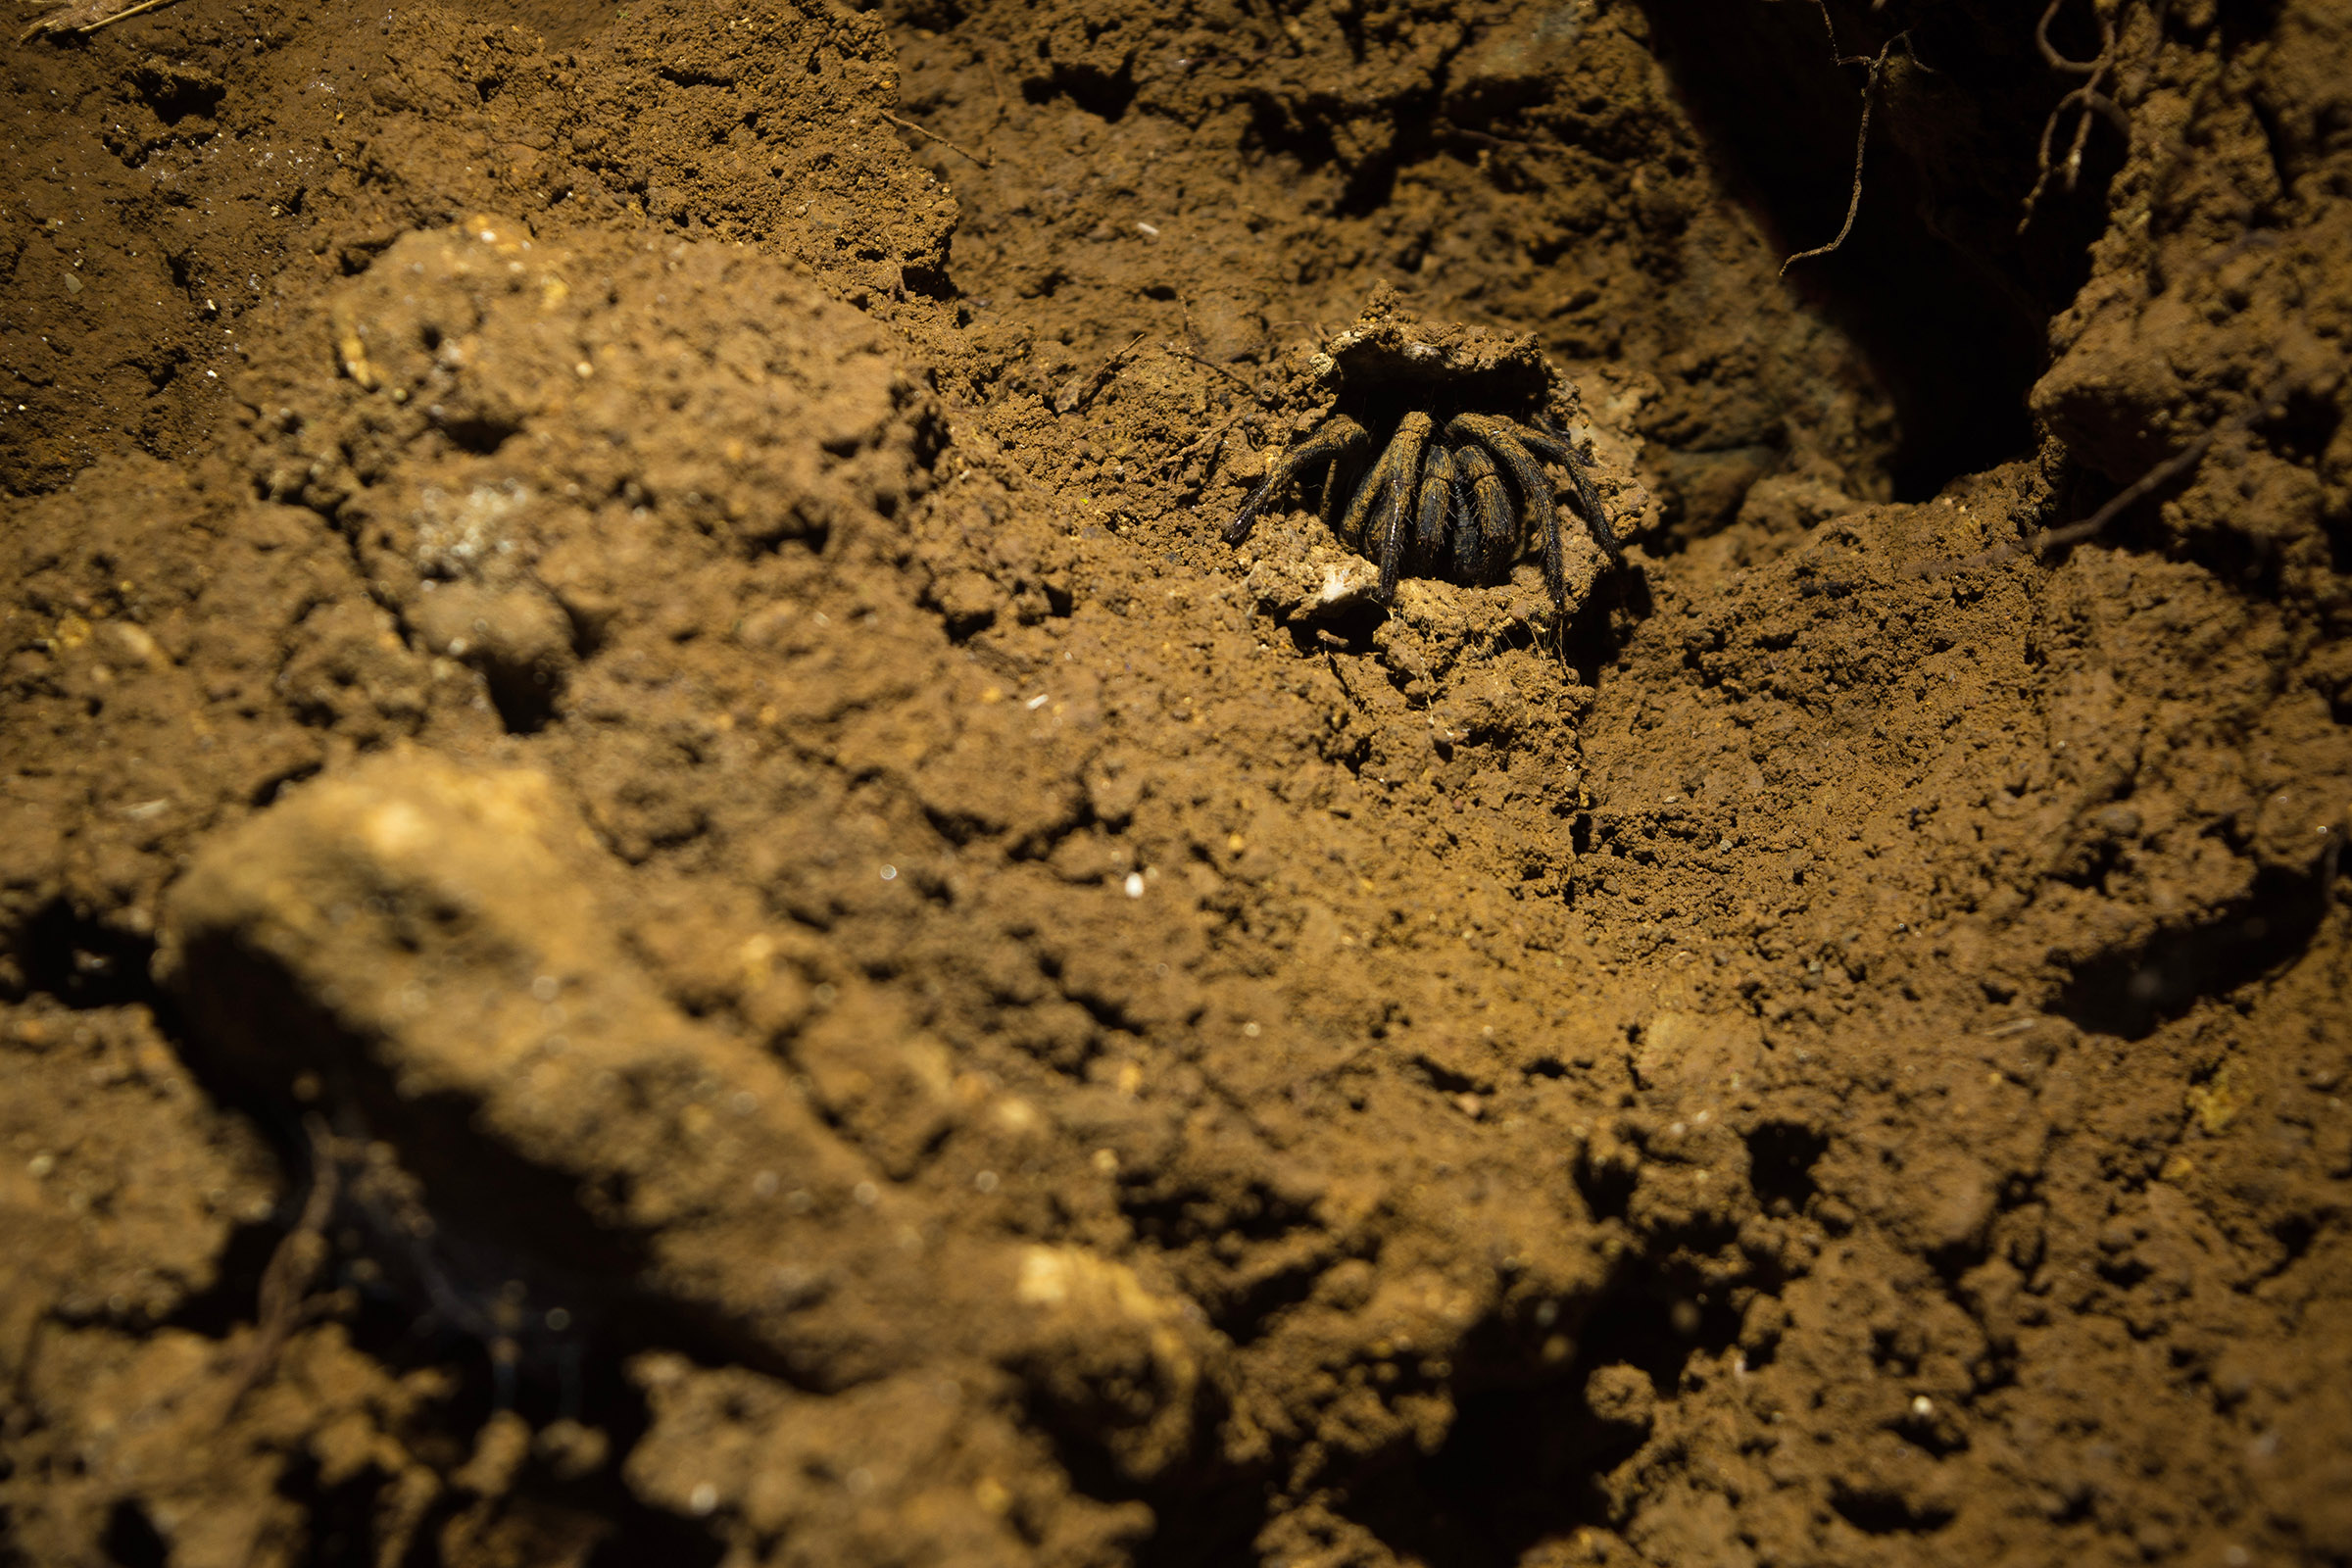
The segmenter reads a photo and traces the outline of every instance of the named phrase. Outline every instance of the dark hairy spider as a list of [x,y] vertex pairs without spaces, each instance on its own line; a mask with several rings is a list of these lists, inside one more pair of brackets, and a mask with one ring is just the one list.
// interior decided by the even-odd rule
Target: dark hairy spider
[[1343,541],[1379,564],[1379,600],[1390,604],[1402,575],[1437,577],[1474,585],[1502,581],[1531,537],[1541,551],[1545,587],[1560,614],[1570,607],[1558,496],[1544,465],[1563,470],[1574,513],[1612,566],[1624,560],[1582,455],[1549,417],[1555,379],[1530,340],[1460,327],[1430,330],[1378,305],[1357,327],[1335,338],[1316,368],[1335,393],[1336,410],[1276,461],[1226,530],[1228,544],[1242,545],[1266,508],[1294,481],[1319,489],[1320,515]]

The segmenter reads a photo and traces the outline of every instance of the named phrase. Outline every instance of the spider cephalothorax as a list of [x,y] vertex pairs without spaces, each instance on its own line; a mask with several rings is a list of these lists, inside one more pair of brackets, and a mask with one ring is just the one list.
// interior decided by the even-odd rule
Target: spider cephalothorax
[[1552,416],[1569,396],[1529,336],[1511,337],[1470,326],[1426,327],[1379,302],[1357,325],[1335,338],[1314,366],[1333,398],[1333,412],[1274,463],[1226,531],[1229,545],[1246,541],[1261,513],[1292,481],[1317,485],[1321,514],[1344,542],[1380,564],[1379,599],[1388,604],[1403,575],[1439,577],[1474,585],[1504,578],[1531,536],[1541,549],[1545,588],[1561,614],[1569,608],[1558,499],[1544,465],[1563,469],[1576,515],[1612,564],[1622,559],[1582,457]]

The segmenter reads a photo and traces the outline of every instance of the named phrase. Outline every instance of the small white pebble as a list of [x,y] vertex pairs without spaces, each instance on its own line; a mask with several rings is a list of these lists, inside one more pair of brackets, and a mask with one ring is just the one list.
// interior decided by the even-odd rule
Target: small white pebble
[[1124,879],[1123,887],[1126,895],[1132,899],[1142,899],[1146,889],[1145,879],[1140,873],[1130,872]]
[[1910,1404],[1911,1413],[1916,1417],[1925,1418],[1933,1414],[1934,1406],[1929,1396],[1923,1395],[1914,1396]]
[[1246,1037],[1254,1039],[1259,1037],[1261,1033],[1261,1027],[1256,1021],[1248,1021],[1243,1024],[1242,1031]]
[[690,1494],[689,1504],[690,1511],[697,1516],[706,1516],[715,1510],[718,1498],[715,1487],[711,1483],[704,1482],[696,1485]]

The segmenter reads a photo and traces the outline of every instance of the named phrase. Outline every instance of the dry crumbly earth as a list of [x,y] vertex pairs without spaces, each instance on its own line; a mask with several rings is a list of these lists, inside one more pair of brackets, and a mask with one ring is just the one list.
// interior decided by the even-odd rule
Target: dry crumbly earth
[[[464,10],[186,1],[102,29],[7,45],[0,546],[0,1563],[50,1564],[1669,1564],[2352,1563],[2352,11],[2330,0],[2079,0],[2049,20],[2021,0],[1735,4],[909,0],[862,14],[815,0],[487,0]],[[1408,580],[1385,613],[1320,522],[1278,506],[1238,553],[1220,532],[1274,458],[1331,408],[1313,355],[1366,310],[1534,336],[1631,558],[1555,615],[1531,558],[1494,588]],[[1866,77],[1873,126],[1847,244],[1778,273],[1843,220]],[[2031,546],[2121,498],[2095,536]]]

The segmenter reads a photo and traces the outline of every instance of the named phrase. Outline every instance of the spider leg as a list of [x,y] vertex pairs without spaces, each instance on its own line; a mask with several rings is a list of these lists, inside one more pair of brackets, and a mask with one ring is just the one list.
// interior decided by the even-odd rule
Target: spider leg
[[1522,442],[1536,456],[1560,466],[1568,474],[1577,497],[1578,510],[1589,533],[1614,565],[1624,565],[1623,550],[1592,487],[1588,467],[1563,433],[1541,424],[1512,426]]
[[1548,480],[1515,433],[1517,427],[1505,420],[1490,416],[1463,414],[1450,420],[1449,429],[1459,430],[1485,447],[1508,473],[1542,544],[1545,586],[1562,616],[1566,615],[1566,585],[1562,544],[1557,514]]
[[1349,501],[1362,481],[1368,467],[1370,438],[1367,433],[1361,441],[1352,442],[1333,457],[1325,471],[1318,514],[1325,525],[1335,536],[1339,535],[1343,517]]
[[1337,460],[1350,448],[1370,439],[1359,423],[1342,414],[1327,420],[1298,445],[1285,452],[1273,465],[1261,485],[1253,492],[1226,529],[1226,543],[1237,547],[1248,539],[1262,510],[1298,471],[1325,458]]
[[1387,469],[1386,491],[1371,521],[1371,529],[1381,540],[1381,605],[1397,603],[1397,578],[1404,575],[1404,525],[1413,513],[1413,480],[1421,474],[1421,451],[1430,438],[1430,416],[1417,410],[1397,421],[1397,433],[1388,441],[1388,452],[1381,453],[1381,466]]
[[[1368,546],[1376,537],[1379,542],[1380,584],[1379,597],[1384,604],[1392,603],[1402,566],[1406,520],[1412,509],[1414,481],[1420,470],[1422,453],[1434,427],[1430,416],[1417,411],[1405,415],[1369,479],[1350,507],[1349,519],[1355,521],[1360,512],[1369,512],[1369,531],[1357,536]],[[1376,502],[1366,500],[1378,491]]]
[[1473,583],[1489,582],[1500,575],[1508,561],[1516,529],[1507,495],[1491,456],[1476,442],[1464,442],[1456,452],[1457,467],[1467,499],[1462,523],[1454,535],[1456,567],[1464,578]]
[[1425,572],[1443,567],[1447,535],[1455,511],[1455,466],[1452,454],[1442,440],[1431,440],[1428,445],[1417,493],[1417,515],[1413,533],[1411,559],[1417,571]]
[[1429,416],[1416,412],[1405,416],[1373,466],[1353,494],[1338,531],[1344,541],[1368,556],[1377,554],[1387,526],[1385,504],[1390,489],[1409,491],[1418,466],[1420,449],[1430,430]]

